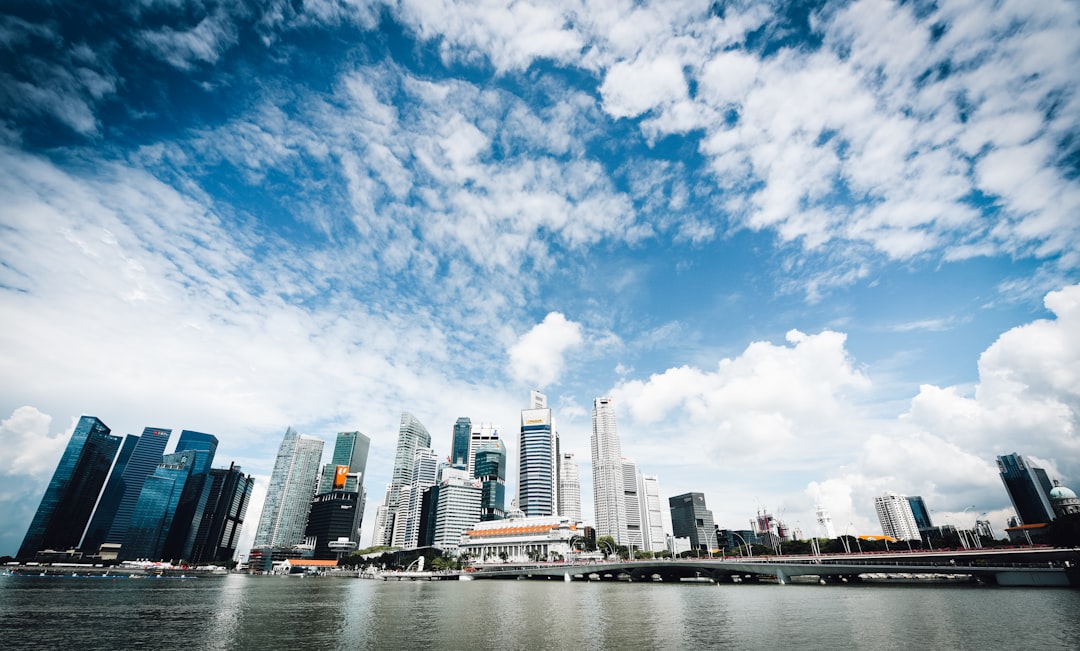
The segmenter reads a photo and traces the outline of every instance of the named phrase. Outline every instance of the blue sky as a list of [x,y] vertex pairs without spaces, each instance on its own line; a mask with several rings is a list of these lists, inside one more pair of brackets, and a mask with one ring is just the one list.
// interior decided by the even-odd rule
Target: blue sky
[[210,2],[149,0],[137,3],[9,2],[0,22],[0,303],[0,439],[8,453],[0,462],[0,553],[14,553],[77,417],[95,414],[121,435],[153,426],[215,433],[220,463],[234,460],[264,485],[286,426],[331,442],[336,431],[358,429],[372,437],[367,532],[388,481],[400,412],[411,411],[431,430],[436,450],[448,454],[453,423],[460,416],[499,425],[514,455],[519,414],[534,387],[547,393],[563,443],[580,461],[584,512],[591,516],[590,409],[595,396],[614,397],[623,450],[670,495],[702,490],[720,525],[742,529],[759,507],[812,535],[815,503],[829,509],[838,530],[878,533],[872,498],[888,490],[924,496],[939,524],[967,525],[983,512],[999,529],[1011,511],[993,456],[1014,451],[1034,457],[1064,483],[1080,484],[1080,75],[1080,12],[1069,2],[432,2]]

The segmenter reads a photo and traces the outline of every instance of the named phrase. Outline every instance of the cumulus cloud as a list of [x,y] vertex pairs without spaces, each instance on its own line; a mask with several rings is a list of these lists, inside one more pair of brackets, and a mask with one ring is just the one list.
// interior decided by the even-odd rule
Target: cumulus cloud
[[520,337],[508,350],[510,375],[517,380],[541,388],[557,383],[567,364],[566,356],[581,346],[584,341],[582,324],[567,320],[563,313],[551,312],[542,321]]

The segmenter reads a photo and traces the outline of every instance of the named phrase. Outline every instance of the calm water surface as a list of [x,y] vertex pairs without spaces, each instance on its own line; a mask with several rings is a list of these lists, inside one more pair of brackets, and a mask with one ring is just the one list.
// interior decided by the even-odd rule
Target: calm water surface
[[0,577],[0,649],[473,649],[763,649],[767,648],[946,649],[1080,649],[1080,590],[937,586],[862,586],[579,583],[518,581],[392,582],[332,578],[308,579],[235,575],[216,579],[141,579]]

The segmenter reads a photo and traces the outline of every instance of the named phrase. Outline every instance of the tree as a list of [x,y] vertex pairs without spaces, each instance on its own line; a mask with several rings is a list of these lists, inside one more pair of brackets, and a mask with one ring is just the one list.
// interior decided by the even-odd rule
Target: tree
[[597,539],[597,547],[603,554],[605,560],[608,558],[609,554],[617,552],[617,547],[614,538],[609,535],[607,536],[603,536]]

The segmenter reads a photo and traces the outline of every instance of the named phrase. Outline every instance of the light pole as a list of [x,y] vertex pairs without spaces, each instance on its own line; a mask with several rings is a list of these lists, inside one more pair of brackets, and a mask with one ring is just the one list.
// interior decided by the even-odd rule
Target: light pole
[[[961,541],[964,549],[969,549],[970,545],[967,536],[967,530],[957,530],[961,532],[960,533]],[[973,504],[964,508],[961,512],[961,521],[965,513],[970,509],[976,508]]]
[[741,535],[734,531],[731,531],[732,535],[738,537],[743,543],[747,550],[749,558],[753,558],[752,551],[751,547]]

